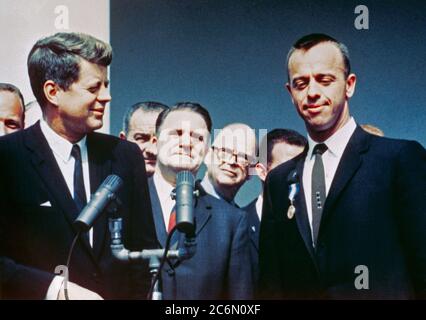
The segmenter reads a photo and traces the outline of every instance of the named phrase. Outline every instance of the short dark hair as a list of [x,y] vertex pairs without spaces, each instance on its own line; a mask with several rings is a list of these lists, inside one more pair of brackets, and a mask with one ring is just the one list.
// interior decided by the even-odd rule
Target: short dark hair
[[[261,142],[260,146],[260,150],[266,150],[266,163],[268,167],[272,162],[272,151],[275,144],[283,142],[290,145],[296,146],[305,147],[308,142],[306,138],[295,130],[278,128],[270,131],[264,136]],[[262,160],[262,154],[261,157],[262,163],[265,163],[264,154]]]
[[159,135],[159,130],[164,121],[171,112],[185,110],[191,111],[199,114],[204,120],[208,130],[211,134],[212,125],[212,121],[208,111],[203,106],[198,103],[188,102],[179,102],[173,106],[161,112],[156,122],[156,134]]
[[343,71],[346,79],[351,72],[349,53],[348,47],[342,43],[338,41],[332,37],[328,35],[319,33],[315,33],[304,36],[296,41],[288,52],[286,61],[288,78],[289,79],[290,77],[288,68],[289,64],[289,60],[291,56],[295,50],[302,50],[306,51],[310,49],[318,44],[326,42],[330,42],[334,43],[341,53],[343,58],[345,71]]
[[71,84],[78,80],[80,68],[80,62],[82,58],[90,62],[107,67],[112,62],[112,49],[110,45],[90,35],[79,33],[69,33],[61,32],[51,36],[38,40],[31,50],[28,57],[27,63],[29,76],[32,90],[42,110],[47,102],[46,98],[43,91],[43,85],[47,80],[51,80],[58,84],[63,90],[67,90]]
[[21,101],[23,110],[25,109],[25,105],[23,96],[21,92],[18,87],[14,86],[13,84],[7,83],[0,83],[0,91],[7,91],[12,93],[19,97],[19,98]]
[[129,130],[130,122],[133,115],[136,111],[141,110],[145,112],[159,112],[159,113],[169,108],[168,106],[159,102],[151,101],[146,101],[142,102],[138,102],[131,106],[126,112],[123,119],[123,130],[127,136]]

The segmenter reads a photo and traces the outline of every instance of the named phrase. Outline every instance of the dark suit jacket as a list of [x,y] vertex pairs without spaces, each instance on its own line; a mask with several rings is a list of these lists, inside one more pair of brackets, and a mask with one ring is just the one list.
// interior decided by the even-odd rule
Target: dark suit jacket
[[258,215],[256,209],[256,203],[259,198],[255,198],[252,202],[250,202],[247,206],[243,208],[247,215],[249,231],[250,239],[250,261],[252,266],[253,272],[253,286],[255,287],[257,283],[258,275],[258,265],[259,243],[259,233],[260,223]]
[[[301,190],[295,200],[296,213],[293,219],[287,218],[287,210],[289,206],[287,177],[292,170],[297,170],[301,182],[306,152],[274,169],[268,176],[265,189],[260,238],[260,297],[273,298],[319,298],[403,299],[426,296],[426,150],[417,142],[376,137],[366,133],[359,126],[352,136],[342,156],[324,206],[316,250],[313,249],[302,181]],[[366,266],[368,270],[368,283],[363,280],[361,284],[368,285],[369,290],[357,290],[355,284],[357,277],[367,273],[355,273],[355,268],[360,265]]]
[[[177,265],[173,271],[167,263],[163,269],[162,278],[163,298],[167,300],[182,299],[194,300],[215,299],[252,299],[251,270],[249,262],[249,238],[247,230],[247,220],[244,212],[225,202],[214,198],[201,190],[201,194],[196,203],[194,214],[196,229],[196,252],[193,257]],[[167,235],[161,208],[156,189],[153,179],[148,179],[157,235],[161,248],[165,246]],[[184,235],[176,232],[172,238],[172,243],[178,241],[178,247],[183,247]]]
[[[54,276],[55,266],[65,265],[69,248],[76,233],[72,223],[78,214],[75,204],[50,148],[38,123],[26,130],[0,138],[0,218],[0,256],[7,257],[4,267],[8,278],[2,278],[2,292],[4,298],[16,298],[43,299]],[[150,248],[157,246],[143,159],[136,145],[111,136],[92,132],[87,137],[91,193],[94,193],[108,174],[116,174],[124,180],[124,186],[118,194],[123,204],[119,212],[124,220],[124,240],[127,247],[135,249]],[[93,249],[84,237],[76,244],[70,264],[69,275],[70,281],[97,292],[105,298],[130,298],[130,283],[139,283],[147,290],[147,283],[143,283],[144,277],[138,272],[128,272],[132,267],[119,264],[111,257],[107,215],[103,214],[94,225]],[[40,206],[49,201],[51,206]]]

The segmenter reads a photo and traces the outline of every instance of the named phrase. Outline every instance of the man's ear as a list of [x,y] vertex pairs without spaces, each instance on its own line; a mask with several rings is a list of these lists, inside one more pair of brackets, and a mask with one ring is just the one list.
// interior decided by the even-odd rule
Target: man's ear
[[260,179],[264,182],[266,178],[267,174],[267,168],[260,162],[255,165],[255,169]]
[[121,131],[119,134],[119,138],[122,140],[127,140],[126,133],[125,135],[124,131]]
[[294,105],[294,100],[292,94],[291,86],[289,82],[288,81],[285,85],[286,88],[290,95],[291,100]]
[[46,98],[47,101],[51,104],[55,106],[58,106],[58,96],[60,92],[61,91],[59,87],[55,82],[51,80],[48,80],[44,83],[43,88],[44,94]]
[[347,77],[346,82],[346,96],[348,99],[352,97],[355,91],[356,83],[356,81],[357,79],[355,74],[351,74]]

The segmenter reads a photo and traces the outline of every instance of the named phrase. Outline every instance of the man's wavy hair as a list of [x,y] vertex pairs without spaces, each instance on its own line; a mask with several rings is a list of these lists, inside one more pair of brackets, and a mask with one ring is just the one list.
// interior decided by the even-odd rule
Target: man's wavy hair
[[27,62],[29,76],[32,90],[40,106],[43,110],[47,102],[43,89],[44,83],[48,80],[54,81],[61,89],[67,90],[71,84],[78,80],[79,76],[81,59],[106,67],[112,62],[112,49],[110,45],[90,35],[79,33],[67,33],[61,32],[51,36],[41,39],[34,45],[29,54]]

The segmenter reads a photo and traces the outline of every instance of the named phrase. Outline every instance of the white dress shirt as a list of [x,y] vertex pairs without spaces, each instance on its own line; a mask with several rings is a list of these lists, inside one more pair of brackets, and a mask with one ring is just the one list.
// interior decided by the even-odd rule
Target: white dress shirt
[[263,194],[260,194],[257,199],[256,204],[256,210],[259,220],[260,222],[261,220],[262,215],[263,199]]
[[[71,155],[73,144],[59,135],[49,127],[49,125],[42,119],[40,122],[40,127],[43,134],[46,139],[49,146],[52,151],[72,197],[74,196],[74,168],[75,160]],[[86,199],[90,200],[90,186],[89,169],[87,148],[86,141],[86,136],[77,143],[79,145],[81,152],[83,175],[84,184],[86,193]],[[46,296],[46,300],[56,300],[64,278],[61,276],[56,276],[52,281],[48,289]],[[93,229],[90,229],[89,234],[89,241],[91,246],[93,246]]]
[[155,185],[161,208],[166,229],[167,230],[171,213],[175,205],[175,200],[172,200],[171,195],[172,191],[175,187],[165,180],[159,171],[160,170],[156,170],[153,176],[153,180]]
[[[350,139],[356,128],[355,120],[351,117],[347,123],[324,142],[328,148],[322,155],[322,159],[324,167],[326,191],[326,196],[327,196],[341,158],[346,147]],[[303,176],[303,185],[305,196],[307,210],[313,240],[312,215],[311,192],[312,174],[313,166],[315,161],[315,157],[313,157],[313,148],[320,143],[315,142],[308,134],[308,139],[309,149],[304,163]]]

